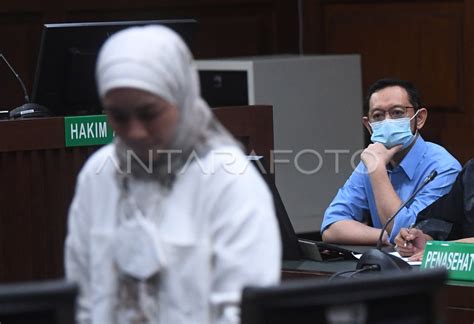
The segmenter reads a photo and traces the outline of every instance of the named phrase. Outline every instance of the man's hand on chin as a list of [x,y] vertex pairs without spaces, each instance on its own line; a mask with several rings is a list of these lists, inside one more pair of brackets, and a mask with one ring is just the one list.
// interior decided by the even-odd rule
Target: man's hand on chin
[[361,159],[366,167],[369,173],[370,173],[381,167],[385,168],[385,167],[392,159],[394,155],[402,149],[402,145],[398,145],[388,149],[381,143],[370,144],[361,154]]

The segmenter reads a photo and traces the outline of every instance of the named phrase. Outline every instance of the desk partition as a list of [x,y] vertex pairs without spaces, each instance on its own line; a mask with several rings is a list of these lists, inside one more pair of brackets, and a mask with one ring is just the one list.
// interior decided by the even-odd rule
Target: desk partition
[[[52,118],[6,121],[0,121],[0,278],[0,282],[24,281],[57,278],[63,276],[63,246],[66,233],[67,212],[74,193],[76,177],[84,162],[99,147],[64,147],[64,118]],[[245,106],[239,107],[217,108],[213,110],[218,119],[242,142],[247,152],[253,151],[266,157],[266,161],[270,164],[270,152],[273,148],[273,123],[271,106]]]

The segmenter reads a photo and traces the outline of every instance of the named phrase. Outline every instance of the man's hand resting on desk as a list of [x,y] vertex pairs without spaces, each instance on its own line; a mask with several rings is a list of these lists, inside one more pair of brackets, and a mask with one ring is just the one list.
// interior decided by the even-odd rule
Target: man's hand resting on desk
[[[322,237],[323,241],[327,243],[337,244],[360,245],[376,245],[380,234],[380,229],[371,227],[357,221],[351,220],[342,220],[332,224],[323,232]],[[388,233],[385,230],[382,240],[382,245],[390,245]]]
[[402,228],[398,234],[395,239],[396,246],[396,250],[403,256],[412,256],[409,260],[416,261],[420,261],[427,241],[432,240],[432,237],[424,233],[420,230],[415,228]]

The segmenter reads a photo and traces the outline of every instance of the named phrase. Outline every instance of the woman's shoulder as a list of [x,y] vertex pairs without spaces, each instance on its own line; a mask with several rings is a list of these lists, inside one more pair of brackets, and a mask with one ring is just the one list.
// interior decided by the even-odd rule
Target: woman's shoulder
[[186,163],[180,173],[184,175],[186,174],[194,179],[199,178],[207,182],[217,181],[222,183],[227,182],[233,182],[238,180],[241,182],[245,179],[254,178],[259,176],[251,161],[238,146],[228,145],[216,147],[210,150],[204,156],[194,156],[192,163]]
[[209,151],[204,158],[204,164],[212,169],[214,173],[221,175],[227,175],[230,179],[232,176],[239,175],[253,174],[253,166],[248,156],[247,156],[238,146],[223,146],[216,148]]
[[99,177],[110,173],[114,170],[119,167],[117,158],[116,158],[114,146],[113,144],[109,144],[99,149],[91,155],[85,163],[80,172],[79,177],[84,178],[90,177],[93,175]]

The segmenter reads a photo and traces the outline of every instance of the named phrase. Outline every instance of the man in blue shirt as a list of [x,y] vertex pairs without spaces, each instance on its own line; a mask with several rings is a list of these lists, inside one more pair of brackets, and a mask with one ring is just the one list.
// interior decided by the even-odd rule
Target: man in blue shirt
[[[424,125],[428,114],[427,110],[421,106],[418,91],[410,82],[394,79],[381,79],[374,83],[369,89],[365,104],[367,115],[363,117],[363,123],[371,135],[372,143],[361,153],[361,161],[345,184],[339,191],[325,213],[321,229],[323,240],[327,242],[345,244],[375,244],[380,234],[380,230],[389,218],[398,210],[401,205],[421,184],[434,169],[438,172],[437,177],[420,191],[411,204],[404,208],[388,226],[383,238],[385,244],[392,242],[402,227],[407,227],[415,222],[417,213],[449,191],[461,167],[459,163],[452,155],[439,145],[424,141],[418,132]],[[370,217],[364,220],[364,216],[370,213]]]

